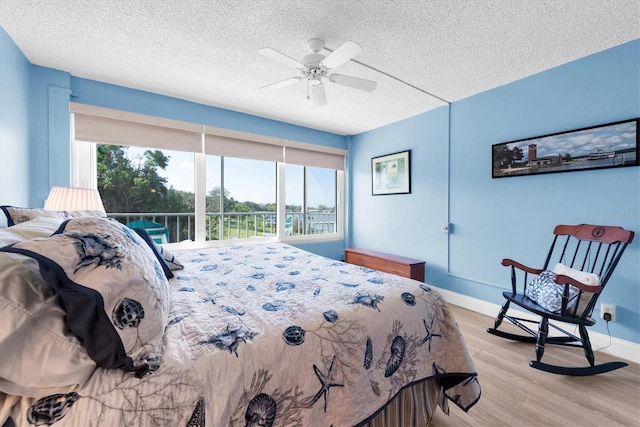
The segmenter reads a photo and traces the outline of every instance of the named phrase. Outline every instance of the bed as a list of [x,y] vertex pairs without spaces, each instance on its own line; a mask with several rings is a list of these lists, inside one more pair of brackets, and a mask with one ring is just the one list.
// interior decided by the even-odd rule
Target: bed
[[441,295],[424,283],[318,256],[287,244],[268,242],[168,252],[146,235],[107,218],[66,215],[51,217],[33,214],[18,224],[10,219],[16,213],[3,208],[11,226],[0,229],[0,320],[5,326],[0,336],[0,358],[15,361],[0,370],[0,425],[96,425],[275,426],[427,425],[438,405],[446,413],[450,402],[468,411],[481,397],[477,374],[456,321]]

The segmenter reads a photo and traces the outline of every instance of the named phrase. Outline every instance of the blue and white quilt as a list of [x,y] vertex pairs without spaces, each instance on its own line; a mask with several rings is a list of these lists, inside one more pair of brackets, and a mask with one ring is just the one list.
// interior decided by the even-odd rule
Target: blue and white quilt
[[456,323],[442,297],[423,283],[318,256],[285,244],[260,244],[199,251],[193,250],[177,254],[186,267],[173,280],[172,308],[169,323],[181,328],[187,340],[196,370],[204,381],[207,420],[213,425],[343,426],[354,425],[366,419],[408,385],[437,375],[448,388],[445,394],[465,410],[477,401],[480,391],[474,367]]
[[38,421],[36,403],[55,408],[60,414],[55,425],[152,425],[263,426],[351,426],[367,420],[405,387],[429,378],[438,378],[448,399],[466,411],[480,399],[480,389],[474,366],[456,322],[442,296],[424,283],[325,258],[285,244],[262,243],[173,252],[184,265],[169,282],[171,303],[163,345],[163,363],[159,370],[137,381],[125,372],[98,368],[86,384],[76,392],[51,397],[48,401],[29,399],[14,407],[20,414],[12,418],[17,421]]

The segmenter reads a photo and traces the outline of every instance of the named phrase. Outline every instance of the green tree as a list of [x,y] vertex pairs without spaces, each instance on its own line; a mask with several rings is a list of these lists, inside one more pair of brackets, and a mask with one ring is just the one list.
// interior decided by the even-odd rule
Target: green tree
[[[171,187],[167,188],[167,178],[160,176],[159,171],[164,169],[168,166],[170,157],[158,150],[147,150],[140,156],[131,160],[127,155],[128,146],[98,145],[97,150],[97,168],[98,188],[107,212],[118,213],[140,213],[144,212],[153,213],[194,213],[194,196],[192,192],[179,191]],[[173,237],[176,241],[188,236],[188,222],[183,219],[178,230],[178,217],[169,217],[166,222],[172,233],[179,233]]]
[[502,166],[506,164],[510,164],[513,157],[513,152],[505,145],[499,145],[494,147],[494,154],[493,158],[495,166]]
[[[206,197],[206,211],[209,212],[220,213],[220,195],[221,189],[218,185],[210,191]],[[229,191],[225,189],[223,197],[223,206],[225,206],[225,211],[230,199]]]
[[126,156],[128,147],[109,145],[97,145],[97,167],[98,189],[102,197],[107,212],[154,212],[168,192],[166,185],[166,179],[158,174],[158,169],[165,169],[170,159],[158,150],[148,150],[139,158],[132,161]]
[[[274,203],[268,203],[264,206],[264,210],[268,212],[276,212],[276,204]],[[287,206],[287,210],[289,210],[289,206]]]
[[493,147],[493,166],[494,174],[501,174],[500,170],[509,166],[512,165],[514,157],[514,151],[508,148],[508,146],[504,145],[498,145]]
[[[207,213],[206,222],[206,230],[207,238],[211,240],[216,240],[219,238],[220,220],[220,215],[221,209],[220,204],[221,188],[217,185],[206,195],[206,206],[205,208]],[[223,194],[223,205],[226,211],[230,199],[228,190],[225,190]]]
[[516,161],[519,161],[523,159],[524,155],[522,149],[519,147],[514,147],[512,154],[512,159]]

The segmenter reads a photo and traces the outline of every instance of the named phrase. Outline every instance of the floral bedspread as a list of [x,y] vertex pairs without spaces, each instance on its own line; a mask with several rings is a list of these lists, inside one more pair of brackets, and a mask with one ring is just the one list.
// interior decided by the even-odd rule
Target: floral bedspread
[[86,385],[76,392],[39,399],[20,399],[10,413],[16,424],[99,425],[201,425],[214,426],[355,426],[372,415],[406,386],[428,378],[439,377],[449,399],[466,411],[481,397],[475,369],[459,329],[443,298],[424,283],[321,257],[286,244],[263,243],[258,244],[173,252],[185,266],[171,281],[171,306],[169,324],[165,334],[162,365],[159,370],[141,379],[120,371],[97,369]]

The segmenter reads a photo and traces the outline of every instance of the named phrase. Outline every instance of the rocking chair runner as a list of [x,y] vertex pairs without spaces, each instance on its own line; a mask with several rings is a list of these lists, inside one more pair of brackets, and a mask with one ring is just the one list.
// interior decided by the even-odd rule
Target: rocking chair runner
[[[497,336],[518,341],[535,343],[536,360],[529,361],[531,367],[553,373],[576,376],[594,375],[627,366],[625,362],[612,362],[596,365],[587,329],[596,323],[592,316],[597,300],[610,278],[628,244],[633,240],[634,232],[619,227],[582,224],[577,226],[559,225],[554,228],[554,238],[542,269],[531,268],[510,259],[502,259],[502,265],[511,267],[512,292],[502,292],[506,300],[495,320],[493,328],[488,328],[487,332]],[[541,362],[546,343],[583,348],[590,367],[569,367],[553,365]],[[507,314],[511,303],[539,316],[539,321],[515,317]],[[525,331],[528,335],[513,334],[498,329],[504,319],[508,320]],[[549,320],[576,325],[579,331],[579,338],[555,324]],[[560,336],[548,336],[550,326],[560,332]],[[539,323],[537,332],[528,327],[526,323]],[[538,275],[528,283],[529,275]],[[555,274],[548,272],[551,267],[555,269]],[[552,260],[557,263],[554,268]]]

